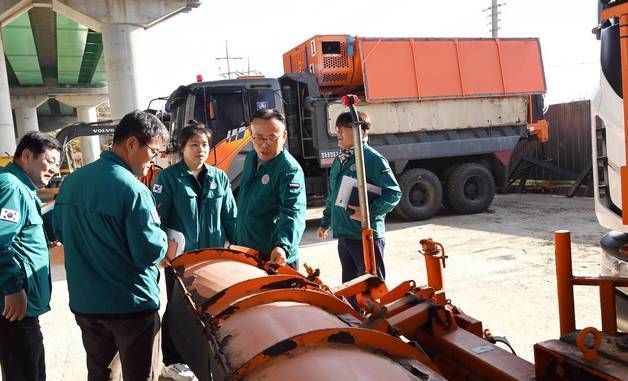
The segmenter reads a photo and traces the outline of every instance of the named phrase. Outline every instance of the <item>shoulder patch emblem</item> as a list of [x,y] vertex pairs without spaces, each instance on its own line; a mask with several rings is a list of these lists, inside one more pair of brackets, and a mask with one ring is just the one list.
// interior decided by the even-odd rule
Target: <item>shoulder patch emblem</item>
[[14,223],[18,223],[19,221],[19,216],[20,218],[19,212],[16,211],[11,209],[6,208],[2,208],[0,211],[0,220],[2,220]]
[[159,224],[157,225],[161,224],[161,221],[158,213],[156,209],[152,209],[151,211],[151,215],[154,223]]
[[261,183],[264,185],[267,185],[268,184],[270,180],[270,176],[268,174],[264,174],[261,179]]
[[354,164],[352,164],[350,168],[351,171],[355,171],[356,169],[356,165]]
[[163,186],[159,184],[153,184],[152,191],[155,193],[161,194],[162,192]]

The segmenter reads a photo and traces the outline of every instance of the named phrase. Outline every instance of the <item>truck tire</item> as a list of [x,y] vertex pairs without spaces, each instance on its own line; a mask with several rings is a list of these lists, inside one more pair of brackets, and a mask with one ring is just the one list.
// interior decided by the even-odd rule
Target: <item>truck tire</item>
[[448,203],[455,212],[462,214],[471,214],[483,212],[490,206],[495,194],[495,183],[491,172],[485,167],[476,163],[464,163],[455,168],[449,177],[446,187]]
[[[444,188],[446,189],[446,185],[448,182],[454,170],[459,167],[460,163],[455,163],[446,168],[445,170],[440,173],[440,178]],[[444,192],[443,197],[443,207],[447,209],[451,209],[451,205],[449,203],[448,196],[447,192]]]
[[406,171],[399,177],[399,182],[402,193],[401,199],[395,210],[398,215],[407,220],[413,220],[415,221],[428,219],[437,213],[442,204],[443,192],[442,186],[438,177],[432,172],[428,170],[420,168],[415,168]]

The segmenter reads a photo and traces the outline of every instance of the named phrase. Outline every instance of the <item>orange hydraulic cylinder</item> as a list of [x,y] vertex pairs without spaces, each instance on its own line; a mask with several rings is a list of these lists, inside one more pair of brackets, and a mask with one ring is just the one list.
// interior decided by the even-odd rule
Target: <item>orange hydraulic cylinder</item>
[[432,288],[436,291],[435,297],[437,302],[443,304],[446,302],[446,297],[444,291],[444,284],[442,272],[442,262],[446,257],[442,245],[429,239],[419,241],[423,249],[423,253],[425,260],[427,274],[428,286]]
[[373,229],[362,229],[362,238],[363,252],[365,267],[365,273],[371,274],[377,276],[374,243]]
[[571,256],[571,249],[570,232],[565,230],[554,231],[555,249],[555,253],[557,280],[557,286],[559,313],[560,329],[561,336],[568,334],[576,330],[575,321],[575,314],[572,265]]
[[426,267],[427,271],[428,285],[437,291],[443,289],[444,285],[442,274],[442,268],[440,259],[441,258],[429,255],[426,255],[425,258]]

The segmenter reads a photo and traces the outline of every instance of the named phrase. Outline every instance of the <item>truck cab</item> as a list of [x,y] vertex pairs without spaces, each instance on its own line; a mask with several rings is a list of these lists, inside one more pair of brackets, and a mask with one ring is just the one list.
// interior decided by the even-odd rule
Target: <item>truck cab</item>
[[171,141],[168,147],[170,165],[179,160],[178,154],[175,149],[178,132],[192,119],[205,124],[212,133],[212,152],[209,159],[209,164],[214,165],[227,172],[235,189],[237,188],[245,154],[252,149],[246,126],[252,114],[257,110],[263,108],[274,108],[283,113],[283,107],[278,80],[270,78],[243,78],[230,80],[199,82],[177,88],[170,96],[166,104],[166,110],[170,112],[170,131]]

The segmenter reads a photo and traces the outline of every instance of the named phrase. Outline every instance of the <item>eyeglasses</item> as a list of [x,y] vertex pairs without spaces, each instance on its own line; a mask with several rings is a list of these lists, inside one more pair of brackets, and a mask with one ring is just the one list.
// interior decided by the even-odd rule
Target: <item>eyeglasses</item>
[[55,169],[59,170],[59,163],[58,163],[53,159],[49,158],[48,156],[44,155],[44,158],[45,160],[48,164],[49,165]]
[[353,130],[352,126],[348,125],[336,125],[335,128],[335,130],[337,133],[341,131],[351,131]]
[[141,141],[140,141],[145,147],[149,148],[149,151],[150,149],[152,156],[151,154],[151,159],[153,159],[157,157],[159,155],[160,151],[159,149],[153,148],[151,147],[147,144]]
[[275,143],[278,141],[279,137],[280,136],[272,135],[265,137],[257,135],[252,135],[252,139],[256,144],[260,145],[266,142],[270,144]]

